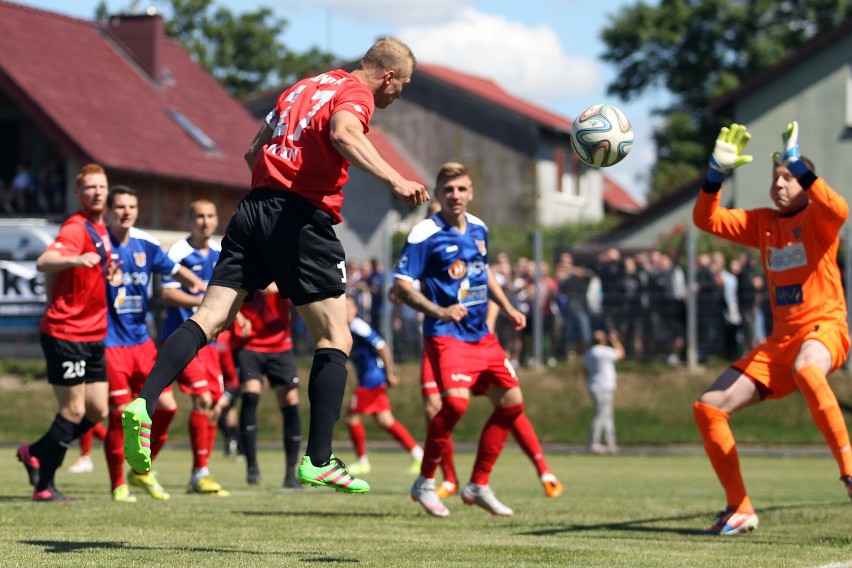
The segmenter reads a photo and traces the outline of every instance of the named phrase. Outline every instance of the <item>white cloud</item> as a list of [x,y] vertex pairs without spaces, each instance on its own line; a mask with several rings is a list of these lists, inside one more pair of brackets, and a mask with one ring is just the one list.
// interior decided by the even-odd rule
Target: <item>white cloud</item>
[[507,91],[537,104],[551,106],[564,98],[593,94],[598,90],[602,72],[593,58],[582,56],[569,56],[564,50],[554,29],[548,25],[530,26],[508,20],[500,15],[484,14],[471,8],[464,8],[457,11],[454,18],[443,23],[427,25],[410,25],[399,28],[395,34],[411,46],[420,61],[443,65],[472,74],[492,79]]
[[468,4],[470,0],[360,0],[356,2],[349,0],[316,0],[317,3],[331,10],[335,13],[355,20],[366,21],[372,23],[379,22],[396,25],[418,24],[445,21],[454,17],[460,8]]

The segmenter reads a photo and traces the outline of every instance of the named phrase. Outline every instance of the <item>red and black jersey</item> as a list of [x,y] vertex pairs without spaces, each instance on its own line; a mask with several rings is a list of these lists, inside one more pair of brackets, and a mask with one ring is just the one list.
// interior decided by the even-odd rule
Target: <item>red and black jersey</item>
[[105,223],[95,223],[78,211],[67,219],[61,227],[55,240],[48,246],[48,250],[55,250],[63,256],[76,256],[93,251],[101,255],[102,262],[96,267],[75,267],[62,270],[54,275],[49,303],[39,329],[43,333],[59,339],[84,342],[99,341],[105,338],[107,330],[106,269],[110,253],[110,241]]
[[373,93],[349,72],[337,69],[298,82],[282,93],[266,120],[273,133],[271,141],[259,154],[253,166],[252,188],[281,189],[297,193],[317,208],[331,215],[333,222],[338,224],[342,219],[340,212],[343,201],[342,186],[348,179],[347,169],[350,164],[331,143],[329,127],[332,115],[341,109],[350,112],[361,120],[365,133],[375,108]]
[[[248,338],[241,338],[243,347],[252,351],[267,353],[286,351],[293,348],[289,314],[289,302],[276,293],[265,295],[259,292],[254,295],[253,300],[244,302],[240,311],[251,323],[251,330]],[[234,337],[240,337],[240,327],[235,323]]]

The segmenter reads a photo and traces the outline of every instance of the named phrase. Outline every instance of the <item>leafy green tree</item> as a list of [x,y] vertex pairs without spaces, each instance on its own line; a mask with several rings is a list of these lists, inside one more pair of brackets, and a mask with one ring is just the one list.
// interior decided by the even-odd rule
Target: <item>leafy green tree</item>
[[818,35],[835,27],[852,15],[852,0],[661,0],[656,8],[641,0],[617,13],[601,34],[607,48],[602,58],[617,67],[616,79],[608,86],[608,93],[629,101],[651,88],[665,88],[673,97],[669,107],[654,109],[666,119],[655,135],[659,160],[652,173],[650,201],[655,201],[677,189],[703,171],[706,166],[707,149],[722,125],[730,121],[730,117],[707,112],[708,105],[758,72],[776,63]]
[[[316,47],[301,55],[290,50],[282,40],[288,25],[287,19],[276,17],[270,8],[262,7],[254,11],[237,14],[211,0],[170,0],[170,6],[165,15],[166,34],[178,40],[199,64],[209,72],[236,97],[242,98],[285,82],[289,82],[313,72],[333,66],[337,57]],[[106,6],[102,0],[96,9],[96,19],[105,20],[108,14]]]

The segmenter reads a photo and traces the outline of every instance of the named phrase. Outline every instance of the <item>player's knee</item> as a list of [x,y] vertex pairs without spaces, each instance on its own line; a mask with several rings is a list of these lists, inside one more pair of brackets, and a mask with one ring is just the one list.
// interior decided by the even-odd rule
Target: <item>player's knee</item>
[[464,414],[469,404],[469,399],[461,397],[448,397],[443,400],[443,404],[439,414],[454,422],[459,420]]

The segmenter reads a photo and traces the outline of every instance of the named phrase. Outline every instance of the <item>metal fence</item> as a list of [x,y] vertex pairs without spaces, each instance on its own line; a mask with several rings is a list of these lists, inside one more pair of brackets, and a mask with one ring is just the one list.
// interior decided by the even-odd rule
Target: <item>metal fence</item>
[[[530,367],[574,362],[590,343],[593,329],[617,330],[631,361],[656,361],[693,367],[710,358],[733,360],[769,335],[773,324],[760,261],[755,251],[714,242],[699,244],[698,231],[688,227],[674,247],[670,241],[657,248],[640,249],[584,244],[552,252],[552,258],[544,258],[541,234],[532,233],[533,255],[514,258],[497,251],[488,258],[492,269],[513,304],[527,315],[528,327],[516,332],[504,317],[498,317],[494,329],[512,362]],[[390,283],[382,266],[392,266],[390,259],[380,264],[349,262],[348,280],[359,301],[360,316],[375,326],[391,346],[397,362],[418,361],[422,352],[421,315],[405,305],[395,306],[386,300]],[[0,265],[0,357],[40,358],[36,326],[45,302],[43,276],[34,272],[34,263],[3,261]],[[310,356],[315,346],[302,320],[294,313],[292,321],[295,348],[298,356]],[[838,259],[846,282],[851,278],[850,226],[846,227],[842,241],[842,258]],[[157,338],[162,314],[158,290],[152,289],[151,333]]]

